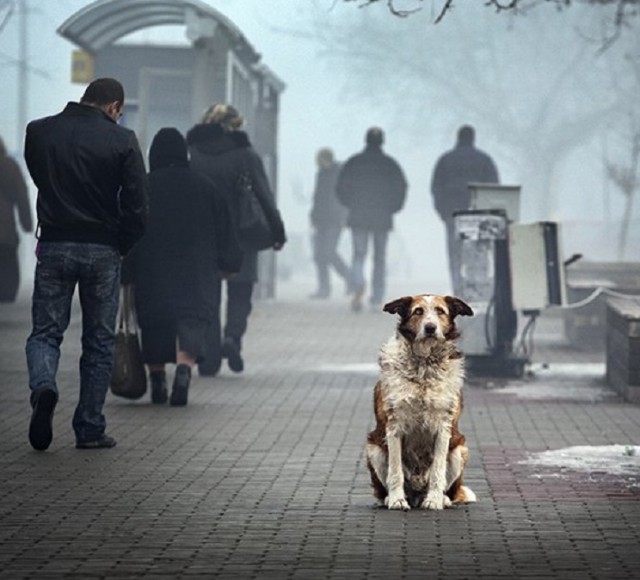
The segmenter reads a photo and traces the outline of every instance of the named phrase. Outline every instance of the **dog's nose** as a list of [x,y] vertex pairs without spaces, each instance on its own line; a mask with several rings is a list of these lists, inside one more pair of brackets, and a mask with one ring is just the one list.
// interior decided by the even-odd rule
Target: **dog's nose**
[[424,329],[425,336],[432,336],[435,334],[436,330],[436,325],[432,323],[429,323],[425,324]]

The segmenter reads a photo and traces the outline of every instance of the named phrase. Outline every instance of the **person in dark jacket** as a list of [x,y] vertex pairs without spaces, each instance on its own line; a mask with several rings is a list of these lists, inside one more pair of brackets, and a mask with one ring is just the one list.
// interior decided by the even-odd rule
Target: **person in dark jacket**
[[154,136],[149,153],[149,168],[150,199],[147,231],[126,262],[125,271],[132,269],[137,319],[141,330],[143,358],[149,369],[152,403],[165,404],[168,398],[165,363],[177,363],[170,401],[173,406],[187,404],[192,367],[204,356],[205,338],[209,326],[220,327],[219,312],[213,298],[220,285],[221,274],[239,272],[242,258],[239,242],[233,228],[228,202],[205,176],[190,169],[186,141],[176,128],[163,128]]
[[73,295],[77,284],[82,312],[82,355],[80,361],[80,395],[73,419],[77,448],[86,449],[114,447],[116,441],[105,433],[104,401],[110,384],[115,343],[115,327],[118,304],[121,259],[144,233],[147,211],[147,183],[143,159],[135,133],[117,124],[124,106],[124,89],[116,79],[100,78],[89,84],[79,103],[69,102],[60,114],[29,122],[27,127],[24,153],[29,172],[38,190],[37,207],[40,235],[38,246],[32,306],[33,328],[25,346],[33,411],[29,429],[29,441],[36,450],[46,450],[52,441],[52,419],[58,396],[56,377],[63,335],[69,323]]
[[18,258],[18,251],[19,238],[15,217],[16,209],[20,224],[24,232],[31,232],[33,228],[31,207],[27,187],[19,166],[7,153],[3,140],[0,137],[0,302],[14,302],[16,297],[20,282],[20,268]]
[[317,269],[317,290],[309,297],[321,299],[329,298],[331,292],[330,273],[330,265],[348,284],[349,278],[349,269],[338,252],[337,248],[342,231],[346,222],[346,208],[338,201],[335,190],[337,179],[341,166],[335,162],[332,150],[327,148],[323,148],[318,151],[316,159],[318,168],[316,178],[312,208],[310,214],[310,220],[314,230],[313,244],[314,258]]
[[[286,242],[285,228],[277,208],[261,159],[251,145],[247,133],[241,130],[244,120],[237,110],[229,104],[215,104],[208,108],[199,124],[190,129],[187,134],[187,141],[190,151],[192,168],[202,172],[212,180],[215,188],[225,195],[230,204],[234,225],[238,223],[240,194],[239,181],[241,175],[248,175],[253,190],[260,199],[272,232],[273,250],[280,250]],[[242,268],[238,275],[226,280],[227,297],[226,318],[222,343],[220,329],[212,328],[208,336],[204,360],[198,364],[199,374],[211,377],[218,372],[222,358],[226,358],[230,369],[235,372],[243,372],[244,362],[241,354],[242,340],[247,328],[249,315],[252,309],[252,296],[254,284],[257,280],[257,252],[243,247]],[[217,303],[216,307],[220,309],[221,289],[213,296]]]
[[393,229],[393,215],[402,209],[406,198],[407,184],[403,171],[397,161],[383,152],[384,133],[379,127],[371,127],[365,135],[365,150],[349,158],[343,166],[338,178],[337,191],[338,198],[348,209],[347,224],[352,230],[353,254],[351,274],[351,291],[353,295],[351,306],[354,311],[361,310],[365,287],[364,265],[366,260],[369,238],[373,238],[373,267],[370,303],[372,307],[377,307],[383,300],[386,283],[386,250],[389,231]]
[[460,266],[456,257],[457,247],[455,236],[453,214],[457,211],[470,209],[470,196],[469,183],[499,183],[498,171],[494,162],[490,156],[474,146],[475,136],[475,129],[467,124],[459,128],[455,147],[441,156],[434,167],[431,184],[434,207],[445,225],[446,229],[450,273],[453,292],[459,287],[458,278],[458,270]]

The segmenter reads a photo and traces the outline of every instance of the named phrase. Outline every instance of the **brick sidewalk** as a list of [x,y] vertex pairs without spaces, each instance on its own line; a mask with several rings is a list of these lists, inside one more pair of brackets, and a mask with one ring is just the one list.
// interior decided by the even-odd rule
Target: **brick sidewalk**
[[76,451],[70,421],[77,398],[77,361],[79,349],[79,317],[75,315],[64,343],[59,378],[61,400],[55,413],[53,446],[43,454],[31,450],[26,436],[29,413],[23,345],[29,330],[27,301],[0,307],[0,578],[278,578],[387,578],[516,578],[591,579],[635,578],[640,564],[640,492],[635,475],[617,475],[596,469],[586,473],[524,464],[530,453],[579,445],[640,444],[640,408],[623,402],[601,384],[602,355],[573,351],[554,333],[553,321],[543,325],[534,360],[549,366],[520,381],[472,380],[466,390],[462,425],[472,456],[465,481],[478,494],[478,504],[437,512],[413,511],[401,514],[374,507],[362,455],[364,439],[373,419],[371,399],[378,347],[394,329],[394,317],[380,313],[351,314],[342,302],[316,303],[286,299],[256,304],[245,346],[247,371],[236,376],[225,368],[216,379],[194,377],[187,408],[156,407],[146,399],[132,404],[109,395],[106,411],[109,431],[119,442],[113,450]]

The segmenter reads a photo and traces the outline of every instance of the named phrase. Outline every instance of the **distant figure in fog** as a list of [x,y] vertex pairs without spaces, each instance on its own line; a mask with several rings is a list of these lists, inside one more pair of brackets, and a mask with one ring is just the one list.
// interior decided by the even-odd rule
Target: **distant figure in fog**
[[470,209],[470,193],[468,183],[500,183],[497,168],[490,156],[474,146],[475,132],[473,127],[466,125],[458,129],[457,142],[454,148],[441,156],[434,167],[432,178],[431,189],[435,208],[445,225],[446,229],[452,290],[459,288],[458,277],[458,264],[453,215],[457,211]]
[[[271,227],[274,250],[280,250],[286,242],[285,227],[275,204],[275,199],[270,187],[262,161],[252,146],[247,133],[241,130],[245,120],[234,107],[228,104],[214,104],[206,111],[200,124],[195,125],[187,134],[187,142],[190,150],[192,168],[202,172],[212,180],[215,188],[225,196],[230,205],[233,220],[236,225],[239,214],[240,176],[248,176],[254,192],[260,199]],[[244,361],[241,353],[243,337],[247,329],[249,315],[252,309],[252,294],[258,271],[258,252],[243,247],[242,269],[238,275],[226,279],[227,299],[226,320],[221,343],[221,328],[212,327],[208,335],[204,360],[198,366],[200,375],[213,376],[218,372],[222,358],[226,358],[231,371],[239,373],[244,370]],[[219,310],[221,301],[221,284],[217,286],[213,299]]]
[[347,225],[351,228],[352,233],[353,255],[351,273],[350,290],[353,294],[351,306],[354,311],[361,310],[366,287],[364,269],[369,239],[373,239],[373,268],[370,301],[372,308],[381,304],[384,296],[386,283],[386,252],[388,236],[393,226],[393,215],[402,209],[406,197],[407,183],[401,168],[395,160],[383,152],[384,133],[379,127],[372,127],[366,133],[364,151],[353,156],[344,164],[339,175],[337,187],[338,198],[348,209]]
[[7,153],[3,140],[0,137],[0,302],[14,302],[16,297],[20,282],[20,270],[18,256],[19,237],[15,217],[16,209],[22,231],[29,232],[33,231],[32,215],[27,187],[19,166]]
[[80,395],[73,419],[77,449],[111,448],[117,442],[105,432],[106,423],[103,408],[112,373],[120,280],[121,256],[126,255],[144,232],[147,213],[147,183],[143,159],[135,133],[117,124],[124,107],[124,89],[116,79],[100,78],[89,84],[79,103],[69,102],[60,114],[29,122],[26,130],[25,157],[30,174],[38,189],[37,212],[40,230],[32,305],[32,331],[27,341],[26,352],[33,411],[29,429],[29,441],[36,450],[47,450],[52,440],[52,420],[58,397],[56,378],[62,340],[69,323],[73,296],[77,285],[82,311],[82,354],[80,360]]
[[242,257],[227,201],[205,176],[190,169],[186,141],[176,128],[163,128],[154,136],[149,153],[149,172],[150,195],[147,232],[125,262],[123,283],[134,283],[137,319],[140,325],[143,357],[148,366],[151,386],[151,399],[154,404],[166,404],[168,397],[165,363],[177,363],[170,399],[171,406],[187,405],[192,368],[204,355],[206,334],[211,325],[220,326],[218,305],[213,298],[222,276],[240,271]]
[[318,151],[316,159],[318,168],[316,177],[312,208],[310,214],[310,220],[314,230],[313,245],[314,259],[317,269],[317,290],[309,297],[317,299],[325,299],[331,295],[330,265],[344,281],[349,285],[349,269],[338,252],[337,248],[341,234],[346,222],[346,209],[336,197],[336,184],[341,165],[335,162],[332,150],[324,147]]

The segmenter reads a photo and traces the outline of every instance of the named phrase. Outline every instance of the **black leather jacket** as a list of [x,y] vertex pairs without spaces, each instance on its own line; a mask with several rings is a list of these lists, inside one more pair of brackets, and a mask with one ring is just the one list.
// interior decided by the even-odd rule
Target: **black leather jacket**
[[107,244],[118,248],[124,256],[144,233],[148,207],[148,187],[143,158],[134,132],[120,126],[101,110],[91,106],[70,102],[60,114],[29,122],[26,130],[25,159],[32,178],[38,189],[37,210],[41,241],[70,241]]

